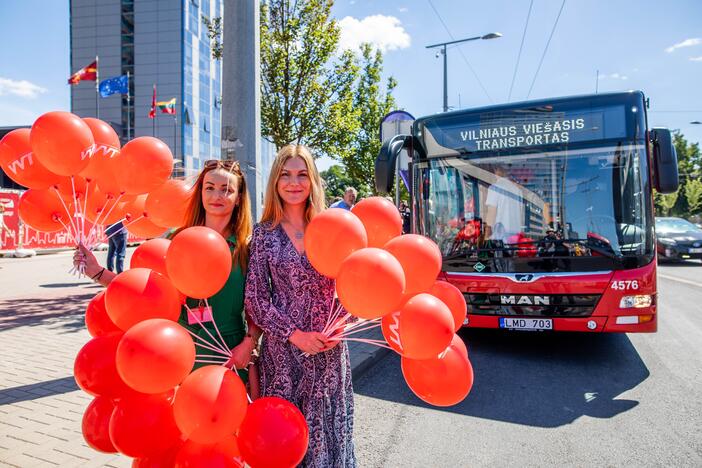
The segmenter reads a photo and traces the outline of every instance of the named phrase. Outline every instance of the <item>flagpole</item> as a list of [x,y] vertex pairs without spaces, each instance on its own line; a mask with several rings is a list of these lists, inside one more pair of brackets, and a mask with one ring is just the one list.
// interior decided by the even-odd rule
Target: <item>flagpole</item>
[[129,71],[127,71],[127,111],[128,115],[127,122],[128,127],[127,130],[127,141],[131,141],[131,105],[130,100],[131,102],[130,86],[131,80]]
[[95,58],[96,68],[96,87],[95,85],[96,91],[96,118],[98,119],[100,118],[99,101],[99,57],[97,54]]
[[154,116],[152,120],[152,137],[155,137],[155,121],[156,117],[155,100],[156,86],[154,83],[153,88],[152,103],[152,107],[154,114]]
[[173,153],[176,159],[177,159],[177,113],[174,113],[174,144]]

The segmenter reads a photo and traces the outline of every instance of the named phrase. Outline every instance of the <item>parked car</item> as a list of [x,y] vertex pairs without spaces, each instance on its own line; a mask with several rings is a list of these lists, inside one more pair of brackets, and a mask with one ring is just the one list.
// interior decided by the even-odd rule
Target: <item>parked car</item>
[[675,217],[656,217],[655,225],[657,240],[657,253],[660,260],[673,260],[702,259],[702,229],[690,222],[684,219]]

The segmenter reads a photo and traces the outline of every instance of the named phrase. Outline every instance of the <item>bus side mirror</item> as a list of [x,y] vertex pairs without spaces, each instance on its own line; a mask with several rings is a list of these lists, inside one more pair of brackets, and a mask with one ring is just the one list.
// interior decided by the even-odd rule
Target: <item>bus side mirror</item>
[[376,159],[375,166],[375,187],[377,192],[381,194],[386,194],[390,192],[394,184],[395,173],[397,172],[396,163],[398,156],[404,147],[410,142],[412,137],[408,135],[397,135],[384,142]]
[[651,141],[653,149],[653,163],[654,187],[657,192],[664,194],[675,192],[678,188],[679,183],[677,157],[670,130],[663,128],[653,128],[650,132]]

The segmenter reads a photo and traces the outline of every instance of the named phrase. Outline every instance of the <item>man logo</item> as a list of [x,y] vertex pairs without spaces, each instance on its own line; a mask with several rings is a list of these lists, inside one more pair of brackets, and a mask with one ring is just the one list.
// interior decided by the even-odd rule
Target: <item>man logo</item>
[[500,303],[503,305],[543,305],[547,306],[550,305],[550,298],[547,296],[527,296],[505,295],[500,295]]
[[532,274],[516,274],[516,280],[519,282],[529,282],[533,280],[534,279],[534,275]]

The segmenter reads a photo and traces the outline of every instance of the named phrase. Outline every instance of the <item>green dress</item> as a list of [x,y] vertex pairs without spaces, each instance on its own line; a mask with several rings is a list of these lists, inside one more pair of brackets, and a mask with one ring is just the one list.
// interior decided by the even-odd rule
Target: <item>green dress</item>
[[[244,298],[245,274],[238,263],[232,264],[232,269],[226,283],[222,289],[206,301],[212,309],[213,319],[226,344],[228,349],[232,349],[242,341],[247,331],[244,312]],[[180,324],[206,341],[216,347],[212,342],[211,338],[201,325],[194,321],[193,325],[188,324],[187,310],[183,306],[179,319]],[[196,345],[197,359],[208,359],[201,356],[223,356],[211,350],[198,345],[202,341],[192,338]],[[205,306],[204,300],[186,298],[186,303],[194,312],[200,305]],[[219,341],[219,336],[211,322],[203,322],[205,326],[211,335]],[[232,252],[236,246],[236,237],[230,236],[227,241]],[[246,383],[247,370],[236,369],[240,376]],[[193,370],[208,364],[196,362]],[[217,361],[222,359],[215,358],[208,360]]]

